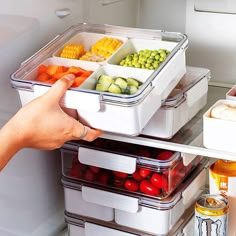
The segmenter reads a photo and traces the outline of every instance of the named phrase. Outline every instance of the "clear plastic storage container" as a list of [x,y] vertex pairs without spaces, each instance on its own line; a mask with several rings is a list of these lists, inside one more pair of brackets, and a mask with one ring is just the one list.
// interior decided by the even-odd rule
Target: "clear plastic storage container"
[[[166,199],[158,200],[152,197],[147,197],[124,193],[120,191],[110,191],[98,187],[91,184],[80,181],[76,181],[63,177],[62,181],[65,193],[65,210],[76,217],[81,216],[85,216],[91,219],[102,220],[104,224],[111,225],[104,229],[104,236],[105,232],[113,235],[112,223],[118,227],[127,227],[134,230],[156,235],[167,235],[174,226],[189,209],[192,206],[199,194],[205,189],[206,177],[206,166],[209,160],[205,159],[192,174]],[[106,208],[110,208],[110,212],[114,211],[113,220],[111,217],[109,222],[104,221],[104,216],[102,219],[94,217],[91,213],[89,205],[98,206]],[[96,232],[91,230],[95,230],[97,226],[93,225],[91,229],[86,229],[84,233],[91,232]],[[84,207],[86,203],[86,212],[80,211],[80,207]],[[100,209],[100,215],[103,216],[103,209]],[[114,235],[121,235],[123,234],[118,234],[114,230]],[[85,228],[81,228],[81,234]],[[134,234],[126,234],[130,236]],[[98,216],[97,208],[96,215]]]
[[75,143],[72,149],[66,149],[66,143],[61,150],[63,174],[66,177],[92,183],[104,187],[102,188],[117,190],[125,192],[131,192],[135,195],[152,196],[158,199],[163,199],[169,196],[188,175],[198,165],[202,158],[201,156],[191,157],[182,157],[181,153],[149,147],[104,139],[99,139],[91,143],[81,142],[78,144]]
[[[103,72],[110,76],[117,76],[122,77],[131,76],[137,79],[141,85],[135,93],[127,94],[119,94],[111,92],[103,92],[95,90],[95,86],[98,78],[92,75],[77,87],[73,87],[68,90],[61,101],[62,106],[73,109],[79,114],[79,119],[88,125],[108,132],[119,133],[133,136],[138,135],[158,109],[160,108],[162,100],[168,96],[186,72],[185,52],[188,44],[188,40],[186,36],[180,33],[174,33],[157,30],[151,30],[105,25],[96,25],[83,23],[73,26],[50,42],[29,59],[22,63],[22,65],[11,77],[11,85],[18,90],[22,105],[45,93],[50,87],[53,79],[40,81],[36,78],[35,73],[44,62],[48,60],[55,60],[56,64],[60,58],[60,65],[63,66],[70,64],[70,66],[76,66],[80,63],[84,64],[84,62],[91,63],[91,67],[86,67],[90,70],[95,70],[96,75],[100,74],[102,69],[98,68],[100,72],[96,72],[95,66],[106,66]],[[94,36],[105,37],[115,37],[123,39],[123,44],[109,57],[102,63],[66,58],[58,57],[58,53],[66,44],[70,44],[77,37],[86,34],[88,37],[88,43],[94,40]],[[163,58],[155,69],[149,66],[146,68],[139,68],[127,66],[121,66],[119,62],[130,54],[137,53],[141,50],[158,50],[164,49],[169,51]]]
[[[65,220],[68,226],[68,231],[70,236],[94,236],[95,234],[98,236],[154,236],[148,233],[124,227],[119,227],[113,223],[109,224],[104,222],[81,216],[75,216],[65,212]],[[177,224],[179,223],[179,226],[175,227],[167,234],[155,235],[158,236],[190,236],[192,232],[194,225],[194,217],[192,217],[190,221],[188,216],[185,218],[181,218]],[[193,216],[193,209],[191,208],[192,212],[189,214]]]
[[163,103],[161,107],[154,115],[149,122],[145,127],[141,133],[145,135],[166,139],[170,139],[190,120],[206,105],[207,101],[208,85],[208,81],[210,78],[210,70],[203,68],[191,67],[187,66],[187,72],[175,88],[168,97]]

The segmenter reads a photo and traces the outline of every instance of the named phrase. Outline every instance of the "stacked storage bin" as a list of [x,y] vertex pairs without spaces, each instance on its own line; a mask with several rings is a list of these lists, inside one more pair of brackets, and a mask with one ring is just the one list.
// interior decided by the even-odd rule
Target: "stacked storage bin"
[[[125,143],[103,139],[98,139],[89,145],[86,143],[75,143],[65,144],[61,150],[63,169],[63,175],[62,182],[64,187],[66,219],[68,220],[70,227],[70,236],[77,235],[82,229],[83,235],[94,236],[96,231],[98,235],[117,235],[117,230],[125,233],[119,235],[136,235],[135,232],[139,232],[139,235],[168,235],[169,232],[181,218],[185,212],[189,210],[204,187],[206,175],[205,164],[206,159],[199,156],[195,157],[191,162],[185,165],[183,158],[178,152],[174,152],[136,145],[132,145]],[[74,226],[78,219],[86,222],[85,226]],[[94,163],[95,159],[96,165],[89,165],[83,163]]]
[[[79,67],[86,71],[91,72],[85,81],[80,84],[69,89],[61,101],[62,106],[70,109],[70,114],[89,126],[103,130],[110,133],[132,136],[141,135],[155,138],[170,139],[206,104],[209,71],[201,68],[186,67],[185,53],[188,43],[187,37],[183,34],[154,30],[136,29],[103,25],[80,24],[72,27],[51,42],[34,55],[18,70],[11,77],[12,86],[17,89],[23,105],[46,92],[59,76],[48,72],[48,68],[59,68],[73,71]],[[189,210],[205,184],[205,158],[198,156],[186,159],[181,153],[144,146],[100,138],[92,143],[80,142],[66,143],[61,150],[63,169],[63,176],[62,181],[65,194],[65,217],[69,226],[70,236],[79,235],[93,236],[98,235],[106,236],[121,235],[166,235],[175,229],[185,213]],[[102,61],[100,56],[87,62],[84,58],[90,58],[91,52],[79,58],[74,58],[62,53],[66,46],[78,44],[85,46],[80,52],[92,50],[99,51],[91,46],[98,41],[106,37],[119,39],[122,43],[119,48]],[[104,75],[109,77],[134,78],[138,81],[137,92],[125,94],[115,92],[95,90],[99,78]],[[149,55],[143,55],[139,64],[135,61],[145,49]],[[43,73],[46,73],[47,79],[43,78],[39,73],[42,68],[47,68]],[[137,58],[131,62],[121,62],[125,58]],[[163,57],[160,52],[166,52]],[[160,50],[159,55],[155,54]]]

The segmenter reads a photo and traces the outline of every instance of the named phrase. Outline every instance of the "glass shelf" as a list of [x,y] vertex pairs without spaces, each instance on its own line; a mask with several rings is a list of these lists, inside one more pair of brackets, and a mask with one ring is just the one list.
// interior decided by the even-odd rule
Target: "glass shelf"
[[176,151],[187,154],[200,155],[215,158],[230,160],[236,160],[236,153],[229,152],[225,152],[206,148],[203,145],[202,135],[203,131],[203,121],[202,117],[206,110],[213,105],[216,101],[220,99],[224,99],[229,87],[225,87],[214,85],[209,85],[208,96],[208,101],[206,106],[190,121],[171,139],[167,140],[163,140],[152,137],[142,135],[135,137],[125,136],[106,133],[102,135],[102,138],[125,142],[142,145],[154,147]]

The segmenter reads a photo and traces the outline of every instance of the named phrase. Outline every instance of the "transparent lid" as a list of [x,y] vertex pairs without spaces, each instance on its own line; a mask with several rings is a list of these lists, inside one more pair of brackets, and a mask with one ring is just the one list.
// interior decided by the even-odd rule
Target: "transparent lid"
[[187,71],[186,73],[174,89],[170,94],[167,99],[163,102],[162,106],[165,107],[175,107],[179,104],[185,100],[185,93],[189,90],[196,84],[201,80],[206,77],[208,78],[206,79],[210,79],[210,71],[209,69],[194,67],[187,66]]
[[[64,187],[81,191],[82,186],[85,186],[93,188],[100,188],[103,190],[111,192],[118,194],[123,194],[130,197],[137,198],[140,206],[144,206],[158,209],[159,210],[167,210],[173,208],[183,195],[183,193],[187,188],[200,173],[205,167],[208,162],[206,157],[191,174],[177,187],[173,193],[166,198],[164,199],[156,199],[155,197],[149,196],[148,197],[144,196],[131,193],[127,192],[123,192],[122,190],[116,190],[103,187],[103,188],[95,184],[82,181],[78,180],[73,180],[66,178],[68,177],[63,176],[61,181]],[[203,189],[199,189],[200,193]]]
[[71,88],[71,90],[75,90],[80,93],[90,93],[97,94],[101,101],[107,101],[125,104],[126,103],[129,105],[140,102],[152,89],[154,85],[153,83],[155,79],[159,74],[165,66],[174,56],[180,49],[185,50],[187,46],[187,36],[183,34],[174,32],[169,32],[158,30],[143,29],[135,28],[123,27],[108,25],[103,25],[82,23],[71,27],[66,31],[62,34],[56,37],[35,54],[28,59],[22,63],[22,65],[16,72],[11,75],[11,82],[13,87],[15,88],[33,91],[34,85],[40,84],[40,85],[49,87],[52,85],[40,83],[34,80],[24,80],[25,76],[37,67],[41,63],[50,57],[63,45],[67,42],[74,36],[80,32],[93,32],[93,33],[122,36],[132,39],[133,38],[143,40],[153,40],[162,42],[164,41],[168,43],[168,45],[176,45],[172,47],[170,54],[166,58],[160,65],[158,69],[152,70],[153,72],[146,80],[138,90],[135,94],[129,95],[124,95],[100,92],[96,91],[77,88]]

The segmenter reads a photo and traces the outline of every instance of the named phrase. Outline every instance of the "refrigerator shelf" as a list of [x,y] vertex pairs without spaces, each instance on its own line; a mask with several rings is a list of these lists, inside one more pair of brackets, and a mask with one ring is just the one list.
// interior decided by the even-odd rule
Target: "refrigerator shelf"
[[[136,137],[130,137],[122,135],[116,135],[108,133],[103,133],[102,138],[108,139],[130,143],[142,145],[152,147],[171,150],[180,152],[184,155],[189,156],[196,155],[200,155],[215,158],[219,158],[229,160],[235,160],[236,152],[229,152],[210,149],[203,147],[203,115],[216,101],[220,99],[225,98],[227,92],[229,91],[230,87],[223,87],[220,85],[215,84],[213,85],[209,85],[208,91],[208,95],[207,104],[198,114],[176,133],[176,135],[171,139],[167,140],[150,137],[144,135],[140,135]],[[68,142],[63,146],[70,148],[74,146],[72,142]]]

